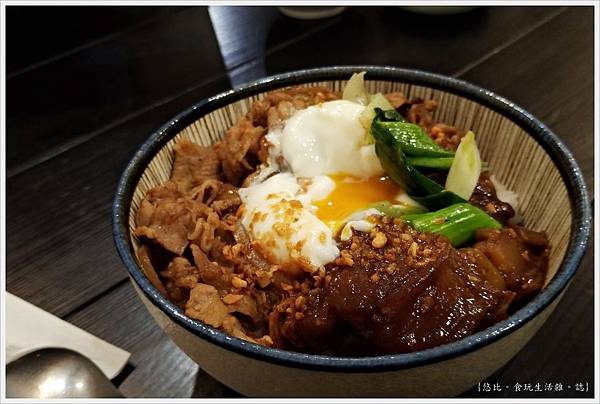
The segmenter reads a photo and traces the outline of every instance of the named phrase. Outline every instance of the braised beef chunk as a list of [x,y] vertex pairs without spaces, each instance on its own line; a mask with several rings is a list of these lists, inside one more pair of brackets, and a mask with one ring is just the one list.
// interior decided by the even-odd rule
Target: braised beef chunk
[[477,241],[473,248],[480,250],[494,264],[505,280],[507,289],[516,293],[515,299],[519,299],[541,289],[544,285],[548,263],[548,241],[545,233],[532,231],[519,226],[499,230],[491,229],[480,229],[476,234]]
[[[294,324],[286,326],[283,336],[292,347],[315,352],[324,350],[347,355],[330,342],[336,340],[336,330],[343,326],[358,338],[368,341],[372,352],[377,354],[414,351],[457,340],[491,323],[506,317],[506,309],[517,293],[505,290],[504,277],[484,254],[475,248],[455,250],[446,238],[438,235],[417,233],[399,220],[380,223],[377,230],[370,233],[357,233],[348,241],[341,243],[340,247],[347,259],[345,265],[332,265],[328,272],[331,278],[325,286],[310,293],[302,316],[288,316],[285,322]],[[383,247],[373,242],[379,233],[384,234],[387,241]]]
[[[223,140],[210,147],[202,147],[188,140],[179,140],[174,147],[174,165],[169,181],[148,191],[137,209],[135,234],[143,245],[136,251],[143,271],[155,287],[183,310],[187,316],[247,341],[288,350],[346,356],[359,356],[411,352],[455,341],[506,318],[512,309],[543,287],[547,271],[549,244],[545,233],[506,224],[516,214],[510,205],[498,199],[495,188],[487,172],[482,173],[470,202],[506,225],[502,230],[479,229],[474,244],[457,249],[443,236],[418,232],[400,220],[378,215],[367,218],[376,226],[370,231],[356,231],[346,240],[335,237],[340,254],[334,261],[311,272],[290,270],[290,265],[269,263],[262,246],[251,240],[239,217],[243,207],[237,188],[256,179],[259,165],[267,160],[268,146],[264,135],[300,109],[338,98],[339,94],[320,87],[276,90],[252,105],[249,112],[227,131]],[[434,100],[407,99],[402,93],[385,94],[391,104],[411,122],[419,125],[442,147],[455,150],[464,134],[455,127],[435,122],[434,113],[438,105]],[[429,172],[429,177],[443,185],[447,172]]]
[[469,201],[472,204],[478,207],[500,222],[504,224],[508,223],[509,220],[515,216],[515,211],[511,205],[498,199],[495,187],[490,178],[490,174],[486,171],[481,173],[477,185]]
[[295,339],[295,344],[297,348],[307,348],[313,351],[320,351],[331,345],[331,337],[335,332],[338,319],[337,315],[330,305],[326,295],[320,290],[314,290],[306,297],[307,303],[302,316],[291,319],[292,325],[289,329],[291,334],[286,335],[288,339]]

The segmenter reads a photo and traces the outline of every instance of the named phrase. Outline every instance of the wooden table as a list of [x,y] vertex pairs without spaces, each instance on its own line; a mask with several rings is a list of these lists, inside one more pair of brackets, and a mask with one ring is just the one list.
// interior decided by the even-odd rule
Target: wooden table
[[[289,19],[270,7],[86,7],[7,7],[7,290],[132,353],[131,365],[118,381],[120,390],[128,397],[214,397],[238,395],[204,373],[161,332],[135,295],[113,245],[111,230],[111,205],[118,177],[134,151],[152,130],[195,101],[265,75],[302,68],[340,64],[381,64],[429,70],[465,79],[488,88],[522,105],[550,126],[569,146],[583,170],[589,189],[593,193],[593,9],[589,7],[512,7],[482,8],[456,16],[422,16],[395,7],[349,8],[344,14],[328,19],[305,21]],[[593,385],[593,254],[591,246],[558,309],[518,356],[485,382],[502,384],[502,392],[479,392],[475,386],[465,397],[592,397]],[[514,383],[564,383],[563,392],[514,392]],[[575,384],[588,382],[589,392],[575,392]]]

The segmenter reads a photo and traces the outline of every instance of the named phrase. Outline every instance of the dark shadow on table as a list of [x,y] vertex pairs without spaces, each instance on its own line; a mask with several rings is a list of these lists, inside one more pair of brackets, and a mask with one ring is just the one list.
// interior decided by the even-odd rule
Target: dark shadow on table
[[[399,7],[386,7],[368,7],[368,13],[365,7],[351,7],[341,15],[319,22],[324,26],[321,31],[305,40],[301,40],[294,44],[287,56],[281,60],[277,57],[265,57],[266,73],[271,74],[301,68],[335,65],[356,64],[368,64],[401,65],[405,67],[412,67],[412,61],[419,59],[414,55],[423,52],[436,52],[436,49],[445,44],[451,45],[457,41],[468,41],[481,35],[489,25],[489,8],[480,7],[467,12],[451,15],[426,15],[406,11]],[[267,49],[294,26],[297,30],[305,24],[315,24],[315,22],[301,23],[284,16],[274,19],[266,41]],[[393,36],[389,36],[389,32],[394,32]],[[294,58],[294,54],[300,55]]]
[[239,398],[243,396],[222,384],[211,376],[199,368],[196,376],[196,380],[193,392],[191,398]]

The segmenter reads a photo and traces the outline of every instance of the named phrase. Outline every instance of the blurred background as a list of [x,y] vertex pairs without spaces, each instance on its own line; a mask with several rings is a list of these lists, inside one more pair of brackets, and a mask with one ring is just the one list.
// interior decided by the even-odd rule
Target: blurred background
[[[202,372],[158,329],[135,295],[111,241],[110,207],[118,178],[130,157],[151,132],[186,107],[204,98],[267,75],[309,67],[349,64],[387,65],[428,70],[464,79],[492,90],[520,104],[550,126],[572,149],[593,193],[593,122],[594,16],[592,7],[478,7],[448,8],[352,7],[333,10],[282,10],[275,7],[211,7],[6,6],[7,290],[133,354],[128,372],[118,379],[119,388],[128,397],[213,397],[237,395]],[[525,350],[489,381],[505,385],[542,382],[593,383],[593,259],[590,251],[559,308]],[[464,396],[497,397],[592,396],[593,384],[587,392],[550,392],[478,391],[477,386]]]

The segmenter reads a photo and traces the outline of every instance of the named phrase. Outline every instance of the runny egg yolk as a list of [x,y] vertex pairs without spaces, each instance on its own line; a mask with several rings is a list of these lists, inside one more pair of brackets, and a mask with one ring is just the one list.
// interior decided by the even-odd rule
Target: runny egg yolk
[[381,201],[395,201],[403,191],[401,188],[386,176],[377,176],[364,179],[344,174],[336,174],[328,176],[335,182],[335,188],[326,198],[312,203],[318,208],[316,213],[317,217],[329,226],[337,229],[347,217],[358,211],[367,209],[370,204]]

